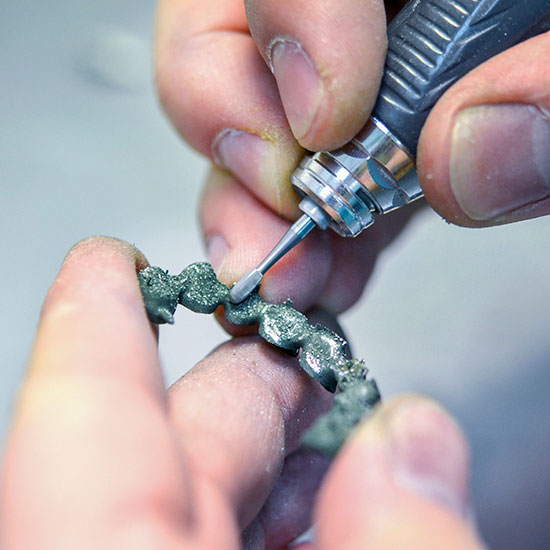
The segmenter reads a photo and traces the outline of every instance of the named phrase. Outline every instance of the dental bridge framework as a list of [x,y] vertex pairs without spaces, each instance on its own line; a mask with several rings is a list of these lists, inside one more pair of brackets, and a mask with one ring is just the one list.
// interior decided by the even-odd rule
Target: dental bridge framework
[[193,263],[176,276],[158,267],[147,267],[137,274],[148,317],[155,324],[173,323],[173,315],[179,303],[194,312],[212,314],[220,305],[224,308],[226,321],[239,325],[259,325],[259,335],[269,343],[298,357],[299,364],[307,374],[318,381],[330,392],[339,391],[329,412],[318,419],[302,438],[302,446],[331,457],[336,454],[353,428],[381,400],[375,381],[367,378],[368,371],[362,360],[348,358],[346,341],[323,325],[310,325],[306,316],[294,309],[290,300],[280,304],[270,304],[260,298],[257,290],[239,304],[232,304],[229,298],[230,288],[219,281],[210,263]]

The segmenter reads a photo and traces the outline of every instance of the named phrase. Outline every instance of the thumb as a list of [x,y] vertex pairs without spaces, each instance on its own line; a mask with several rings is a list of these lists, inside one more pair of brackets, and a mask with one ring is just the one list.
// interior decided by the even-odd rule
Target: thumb
[[448,90],[432,110],[422,132],[418,150],[418,171],[426,197],[433,208],[452,223],[475,227],[496,225],[550,214],[550,80],[550,33],[545,33],[520,44],[491,59],[474,70]]
[[369,548],[369,550],[432,550],[480,550],[483,546],[470,522],[467,485],[468,471],[468,451],[464,438],[453,420],[435,402],[416,396],[406,396],[386,403],[366,422],[361,426],[333,464],[320,493],[315,526],[320,550],[337,548],[344,550]]

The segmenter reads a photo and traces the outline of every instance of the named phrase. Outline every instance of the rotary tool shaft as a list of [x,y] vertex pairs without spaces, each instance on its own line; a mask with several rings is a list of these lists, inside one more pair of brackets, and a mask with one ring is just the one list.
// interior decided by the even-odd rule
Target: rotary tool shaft
[[236,304],[241,302],[251,294],[253,290],[257,287],[266,272],[270,268],[289,251],[302,241],[312,230],[316,225],[312,218],[305,213],[292,225],[271,251],[258,266],[249,272],[234,285],[231,290],[229,296],[231,303]]

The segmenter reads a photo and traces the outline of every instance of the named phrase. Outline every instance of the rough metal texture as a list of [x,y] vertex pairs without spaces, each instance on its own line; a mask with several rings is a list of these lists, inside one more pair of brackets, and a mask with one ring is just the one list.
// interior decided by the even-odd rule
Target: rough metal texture
[[293,308],[290,300],[280,304],[270,304],[263,301],[256,291],[240,304],[232,304],[229,299],[230,288],[219,281],[209,263],[194,263],[175,276],[157,267],[149,267],[139,272],[138,276],[146,310],[150,320],[156,324],[173,323],[173,315],[179,303],[193,311],[201,313],[213,313],[219,305],[224,307],[226,320],[237,325],[259,325],[259,333],[267,342],[297,355],[301,367],[329,391],[340,390],[329,413],[321,417],[304,435],[303,445],[329,456],[334,456],[352,429],[381,398],[374,380],[367,380],[367,369],[362,361],[347,358],[347,342],[323,325],[312,326],[304,315]]

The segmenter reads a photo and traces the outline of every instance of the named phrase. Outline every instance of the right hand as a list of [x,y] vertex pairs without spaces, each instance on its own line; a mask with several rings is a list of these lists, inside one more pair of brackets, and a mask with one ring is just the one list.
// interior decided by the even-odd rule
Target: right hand
[[[386,51],[386,14],[382,0],[321,1],[269,0],[192,0],[161,0],[156,25],[156,74],[161,102],[176,128],[191,146],[233,174],[214,169],[209,175],[200,213],[212,263],[223,283],[231,284],[260,262],[298,214],[297,197],[290,186],[289,177],[306,150],[334,149],[351,139],[365,123],[376,99]],[[411,212],[404,212],[380,221],[357,239],[342,239],[331,231],[316,232],[268,272],[262,285],[262,296],[269,301],[281,301],[290,297],[301,311],[317,304],[337,314],[356,302],[372,270],[378,251],[395,235]]]
[[[157,24],[156,71],[160,98],[174,125],[190,145],[233,174],[214,169],[208,178],[200,213],[211,260],[221,280],[230,285],[259,263],[297,216],[297,198],[288,180],[305,150],[334,149],[351,139],[366,121],[376,99],[386,51],[385,9],[394,14],[404,2],[375,0],[245,0],[204,0],[160,0]],[[550,210],[550,77],[548,67],[550,36],[548,32],[505,51],[464,76],[441,97],[428,118],[420,138],[417,163],[423,189],[430,205],[450,222],[468,226],[489,226],[547,214]],[[277,302],[290,297],[301,311],[316,304],[336,314],[351,306],[359,298],[380,250],[399,232],[415,208],[409,207],[383,217],[356,239],[344,239],[329,231],[317,231],[267,273],[261,289],[265,300]]]

